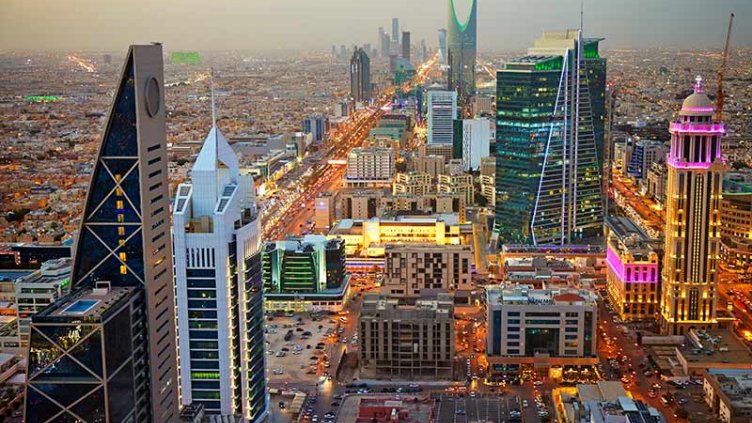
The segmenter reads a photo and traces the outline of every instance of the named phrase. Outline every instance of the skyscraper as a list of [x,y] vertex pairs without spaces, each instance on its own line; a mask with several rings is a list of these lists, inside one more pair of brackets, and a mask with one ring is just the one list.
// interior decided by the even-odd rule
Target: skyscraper
[[560,32],[546,32],[529,51],[527,56],[509,62],[497,75],[496,187],[497,193],[495,230],[501,243],[560,244],[576,243],[602,234],[602,205],[600,175],[598,164],[587,69],[583,51],[593,41],[582,38],[578,29]]
[[399,26],[399,19],[395,17],[396,18],[392,18],[392,38],[391,40],[393,44],[398,45],[400,41]]
[[24,419],[29,422],[64,421],[116,422],[131,421],[173,422],[178,419],[177,362],[175,356],[174,296],[169,225],[169,206],[163,85],[163,58],[161,45],[130,46],[107,121],[86,199],[75,249],[71,280],[71,292],[32,318]]
[[263,323],[263,289],[260,254],[260,225],[255,202],[253,176],[240,173],[237,157],[215,124],[208,135],[191,171],[191,182],[178,185],[173,214],[174,256],[182,401],[183,405],[202,403],[207,413],[225,416],[242,416],[245,422],[259,422],[269,413],[265,379]]
[[438,29],[438,53],[439,55],[438,60],[440,65],[447,65],[447,29]]
[[350,65],[350,69],[351,97],[357,102],[369,101],[371,97],[370,61],[369,57],[364,49],[356,47],[351,58]]
[[383,58],[390,58],[390,44],[391,46],[389,34],[380,29],[380,44],[379,42],[380,50],[380,56]]
[[402,56],[405,60],[410,61],[410,32],[408,31],[403,31],[402,34]]
[[466,22],[460,22],[455,7],[454,0],[448,0],[448,17],[447,62],[449,66],[447,88],[451,91],[457,91],[461,105],[465,105],[475,91],[475,67],[477,50],[476,46],[477,30],[476,24],[477,18],[477,0],[471,0],[470,11]]
[[453,122],[457,117],[457,93],[453,91],[428,91],[427,106],[427,144],[447,144],[451,146],[453,142]]
[[661,305],[661,326],[663,334],[682,335],[691,327],[707,328],[716,324],[718,274],[718,262],[720,254],[720,214],[723,176],[725,165],[721,155],[722,138],[725,133],[725,124],[713,120],[714,108],[713,103],[703,91],[700,77],[698,77],[692,94],[683,101],[678,120],[670,124],[671,144],[667,160],[668,180],[666,191],[666,215],[665,248]]

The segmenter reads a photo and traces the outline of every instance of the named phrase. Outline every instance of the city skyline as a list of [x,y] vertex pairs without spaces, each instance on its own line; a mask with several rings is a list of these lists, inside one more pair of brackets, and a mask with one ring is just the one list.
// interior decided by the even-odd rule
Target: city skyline
[[[425,39],[432,48],[436,47],[436,29],[446,26],[446,7],[436,7],[431,0],[420,0],[407,3],[391,0],[377,3],[330,0],[307,2],[300,0],[284,0],[270,4],[253,4],[236,0],[225,0],[223,6],[209,9],[195,0],[178,4],[166,0],[157,4],[143,0],[102,8],[94,17],[85,12],[101,5],[93,0],[73,0],[65,2],[39,1],[34,3],[12,0],[5,3],[0,19],[0,50],[100,50],[115,51],[132,42],[161,41],[171,50],[239,50],[255,52],[310,50],[325,52],[333,45],[350,39],[349,44],[378,43],[372,34],[378,26],[386,27],[396,15],[400,20],[400,28],[411,31],[413,42]],[[740,23],[752,16],[752,3],[742,0],[726,0],[712,9],[702,0],[635,1],[624,4],[614,1],[597,2],[589,0],[584,3],[584,25],[587,33],[605,35],[608,39],[605,48],[676,47],[691,45],[697,48],[719,49],[722,41],[721,27],[731,10],[736,13]],[[549,0],[515,1],[505,2],[478,1],[478,51],[522,50],[541,28],[571,28],[579,25],[579,2],[575,0],[556,2]],[[752,27],[739,25],[732,38],[733,46],[749,46],[752,42]],[[457,1],[458,17],[464,17],[462,9],[469,8],[470,0]],[[278,25],[280,19],[287,24]]]

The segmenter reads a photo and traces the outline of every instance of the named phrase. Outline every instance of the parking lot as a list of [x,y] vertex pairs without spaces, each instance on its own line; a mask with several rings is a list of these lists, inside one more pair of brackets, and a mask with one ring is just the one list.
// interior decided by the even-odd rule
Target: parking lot
[[338,332],[338,324],[341,318],[337,316],[322,315],[318,317],[311,317],[308,313],[292,315],[268,317],[266,327],[267,353],[267,369],[270,382],[286,382],[291,384],[303,382],[319,382],[322,376],[335,368],[336,363],[329,363],[328,360],[337,341],[335,336],[326,336]]
[[436,415],[439,422],[445,423],[461,423],[482,421],[491,422],[510,422],[521,421],[519,405],[514,397],[493,395],[495,396],[476,396],[478,397],[447,395],[439,395],[436,404],[437,410]]

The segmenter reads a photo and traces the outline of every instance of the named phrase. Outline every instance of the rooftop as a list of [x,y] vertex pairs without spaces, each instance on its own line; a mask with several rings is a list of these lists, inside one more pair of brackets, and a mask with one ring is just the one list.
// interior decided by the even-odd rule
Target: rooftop
[[531,285],[514,285],[509,287],[501,285],[487,287],[486,291],[489,305],[497,304],[516,305],[587,305],[594,306],[596,302],[595,294],[591,291],[566,287],[551,287],[540,289],[536,289]]
[[63,297],[51,306],[46,308],[37,314],[34,320],[38,318],[56,318],[96,320],[101,319],[106,313],[123,299],[127,297],[138,289],[135,287],[100,287],[96,288],[84,288]]
[[752,370],[708,369],[707,373],[709,378],[715,378],[723,393],[729,400],[734,408],[752,408]]
[[696,368],[725,367],[752,369],[752,353],[742,340],[738,338],[731,332],[725,329],[699,330],[691,329],[687,336],[689,342],[684,346],[678,348],[679,355],[686,360],[688,367]]

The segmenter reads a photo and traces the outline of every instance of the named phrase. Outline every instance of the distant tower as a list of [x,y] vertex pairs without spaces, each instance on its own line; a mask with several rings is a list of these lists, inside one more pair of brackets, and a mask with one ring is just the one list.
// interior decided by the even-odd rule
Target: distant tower
[[169,198],[163,74],[163,53],[161,45],[133,45],[128,51],[106,123],[83,209],[74,252],[70,293],[32,317],[25,398],[25,422],[175,422],[179,419],[174,297],[169,208]]
[[439,55],[438,60],[440,65],[447,65],[447,29],[438,29],[438,53]]
[[408,31],[403,31],[402,34],[402,56],[405,60],[410,61],[410,32]]
[[350,96],[357,102],[369,101],[371,97],[370,62],[369,56],[363,48],[355,48],[350,63],[350,77],[351,89]]
[[427,144],[445,144],[452,145],[454,137],[454,120],[457,119],[458,112],[457,107],[457,93],[453,91],[428,91],[427,106]]
[[470,96],[475,93],[475,70],[477,49],[476,45],[477,31],[477,0],[472,0],[467,20],[463,22],[459,21],[453,0],[448,0],[448,16],[447,61],[449,65],[447,89],[451,91],[457,91],[459,100],[462,106],[467,104]]
[[395,17],[396,18],[392,18],[392,40],[391,40],[393,44],[399,44],[400,39],[399,28],[399,19]]
[[663,334],[682,335],[690,328],[709,328],[716,324],[718,273],[718,263],[720,252],[720,210],[723,176],[726,167],[721,157],[721,141],[725,131],[724,123],[713,121],[714,104],[703,91],[701,77],[697,77],[694,92],[683,101],[678,120],[670,124],[671,144],[667,160],[668,180],[666,191],[666,215],[665,248],[661,305],[661,326]]

